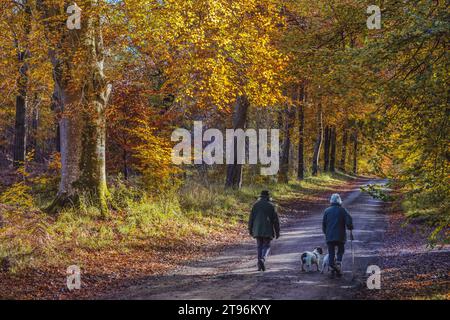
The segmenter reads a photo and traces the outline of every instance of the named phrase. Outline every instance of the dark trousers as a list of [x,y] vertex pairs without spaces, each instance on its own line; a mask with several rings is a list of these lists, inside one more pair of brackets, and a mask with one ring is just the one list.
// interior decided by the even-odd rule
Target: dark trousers
[[264,262],[269,252],[270,248],[271,238],[263,237],[256,237],[257,243],[257,249],[258,257],[258,261],[261,260]]
[[330,267],[334,267],[335,265],[335,257],[336,253],[335,249],[336,247],[338,248],[337,253],[337,260],[338,262],[342,262],[343,256],[345,249],[345,244],[344,242],[334,241],[329,241],[331,242],[327,242],[329,258],[329,263]]

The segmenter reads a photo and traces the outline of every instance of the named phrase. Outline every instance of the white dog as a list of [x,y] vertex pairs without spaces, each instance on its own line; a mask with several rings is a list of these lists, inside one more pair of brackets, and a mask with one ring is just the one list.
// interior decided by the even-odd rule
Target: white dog
[[[326,254],[324,258],[323,259],[321,272],[323,275],[325,268],[327,268],[327,272],[331,271],[330,270],[329,259],[329,254]],[[342,262],[337,262],[336,264],[340,271],[341,269],[342,271]]]
[[304,265],[305,267],[305,264],[309,272],[312,268],[312,265],[316,265],[317,269],[317,271],[319,271],[323,253],[323,251],[321,247],[316,247],[312,252],[308,251],[303,252],[301,255],[301,271],[305,271]]
[[327,268],[327,272],[328,272],[330,268],[329,267],[329,254],[326,254],[323,260],[321,272],[323,275],[325,268]]

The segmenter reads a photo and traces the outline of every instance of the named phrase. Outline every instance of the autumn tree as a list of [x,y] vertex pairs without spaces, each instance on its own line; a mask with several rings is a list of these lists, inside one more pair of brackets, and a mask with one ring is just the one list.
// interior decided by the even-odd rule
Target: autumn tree
[[107,84],[104,74],[104,49],[102,35],[101,14],[101,2],[94,0],[88,0],[78,3],[83,14],[80,28],[70,28],[66,25],[67,15],[61,13],[66,11],[68,6],[74,4],[64,1],[38,1],[37,8],[41,13],[46,25],[48,38],[52,46],[50,50],[50,59],[53,65],[53,74],[62,113],[59,125],[61,142],[61,160],[62,164],[61,179],[57,197],[48,210],[53,213],[59,206],[77,199],[81,193],[86,193],[95,201],[104,215],[107,211],[107,194],[105,163],[105,110],[112,87]]
[[398,6],[397,1],[385,1],[383,11],[383,28],[369,35],[370,44],[361,54],[369,72],[377,75],[372,79],[378,79],[373,94],[379,111],[366,122],[366,130],[370,130],[372,138],[380,153],[379,160],[388,157],[394,163],[393,167],[384,169],[395,180],[406,195],[407,200],[405,207],[412,217],[423,217],[435,227],[431,237],[435,241],[440,231],[448,227],[449,196],[449,150],[447,141],[449,134],[448,81],[448,53],[446,40],[449,35],[449,15],[447,5],[444,1],[421,1]]
[[19,74],[17,82],[18,92],[16,99],[16,107],[15,128],[13,162],[15,167],[19,166],[25,160],[26,150],[26,125],[27,95],[29,60],[30,51],[29,48],[29,36],[31,32],[31,9],[29,1],[26,0],[17,2],[20,17],[16,18],[20,21],[19,27],[19,31],[21,35],[21,39],[19,39],[19,34],[15,39],[15,44],[17,51],[19,66]]

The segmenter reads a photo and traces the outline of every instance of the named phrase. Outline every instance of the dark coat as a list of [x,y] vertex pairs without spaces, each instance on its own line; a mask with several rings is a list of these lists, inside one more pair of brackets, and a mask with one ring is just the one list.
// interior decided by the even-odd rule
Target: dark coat
[[346,209],[338,204],[333,204],[325,210],[323,218],[323,226],[322,224],[323,232],[326,237],[326,241],[329,242],[331,241],[346,242],[346,228],[352,231],[353,225],[352,218]]
[[248,225],[248,229],[251,236],[255,237],[265,237],[273,239],[275,237],[279,238],[280,230],[279,219],[274,205],[269,198],[265,197],[261,197],[253,206],[251,212]]

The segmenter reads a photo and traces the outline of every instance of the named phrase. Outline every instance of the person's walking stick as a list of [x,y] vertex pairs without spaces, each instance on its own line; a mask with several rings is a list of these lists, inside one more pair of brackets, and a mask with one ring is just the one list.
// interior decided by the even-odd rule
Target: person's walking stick
[[352,260],[352,279],[353,281],[355,277],[354,272],[354,267],[355,259],[354,254],[353,241],[354,239],[353,234],[351,229],[350,232],[350,240],[351,244]]

